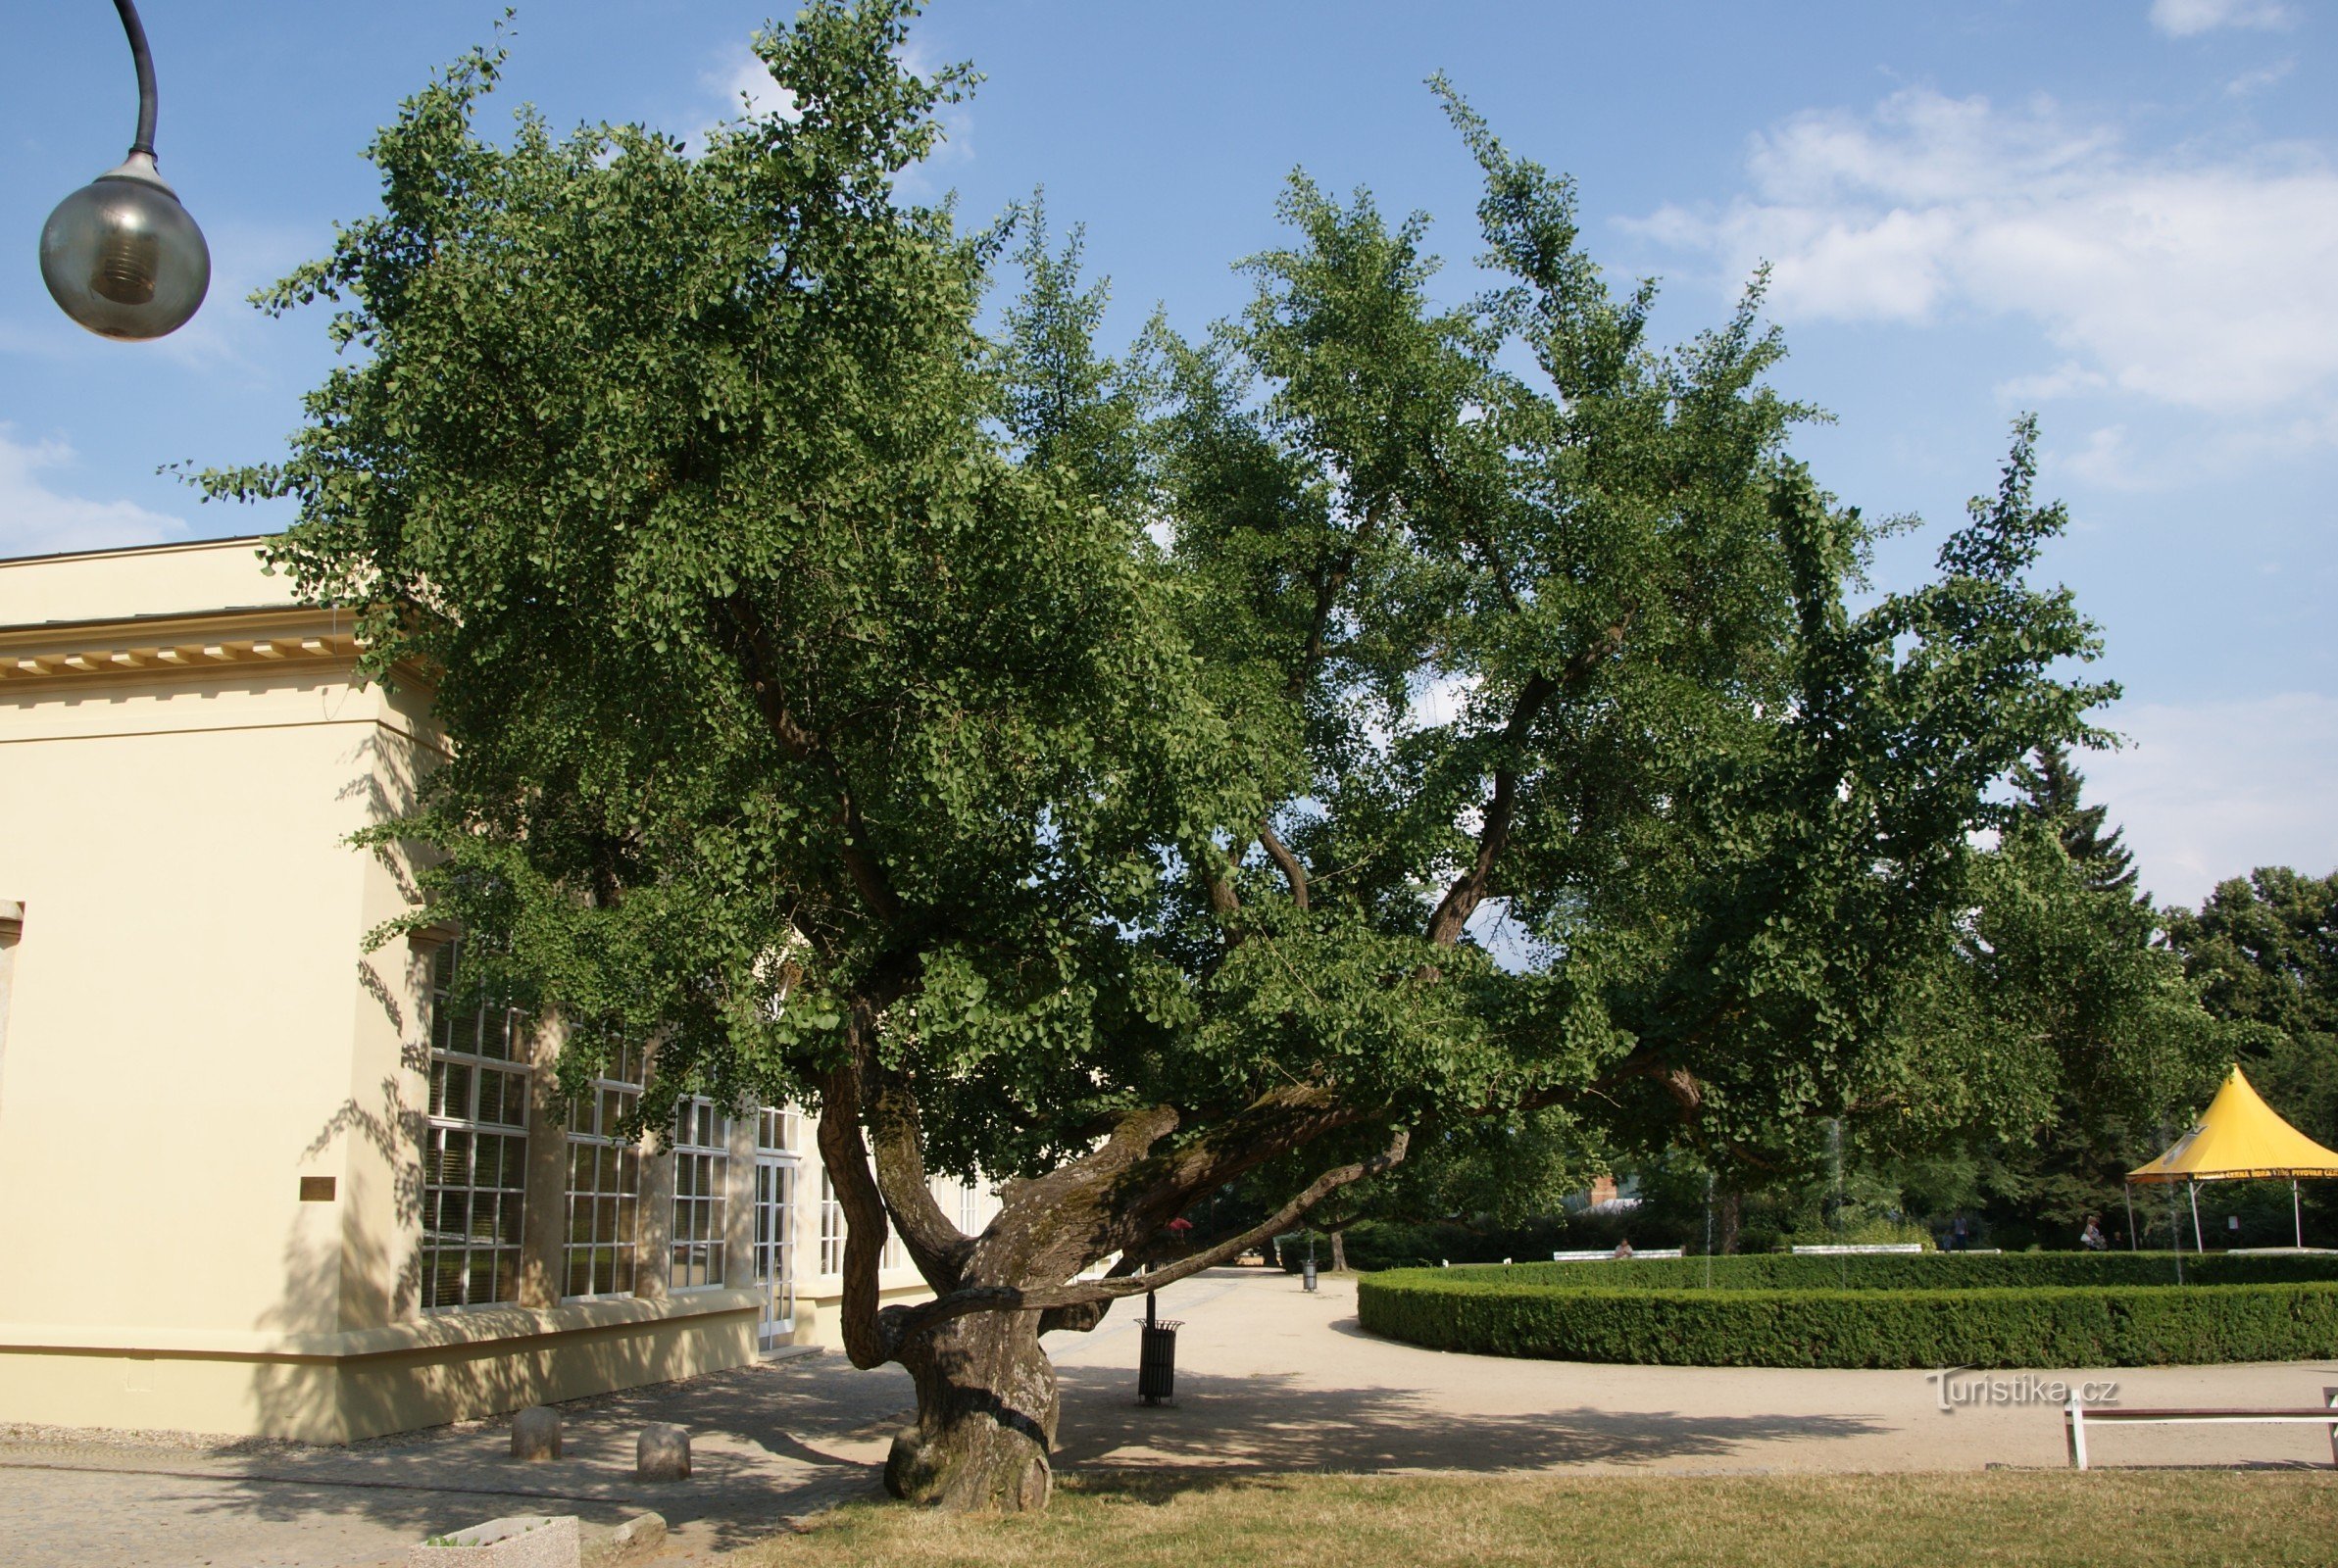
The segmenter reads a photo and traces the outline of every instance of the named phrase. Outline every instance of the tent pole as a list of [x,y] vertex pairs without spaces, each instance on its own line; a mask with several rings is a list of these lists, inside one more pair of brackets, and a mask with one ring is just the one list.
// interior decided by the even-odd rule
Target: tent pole
[[2295,1245],[2299,1250],[2303,1250],[2302,1231],[2302,1211],[2300,1207],[2298,1180],[2294,1176],[2292,1180],[2293,1200],[2293,1224],[2295,1228]]
[[2122,1182],[2122,1189],[2127,1214],[2131,1252],[2139,1250],[2139,1246],[2132,1198],[2132,1185],[2128,1182]]
[[2188,1181],[2187,1186],[2191,1210],[2195,1225],[2196,1254],[2204,1254],[2205,1250],[2197,1204],[2197,1182]]

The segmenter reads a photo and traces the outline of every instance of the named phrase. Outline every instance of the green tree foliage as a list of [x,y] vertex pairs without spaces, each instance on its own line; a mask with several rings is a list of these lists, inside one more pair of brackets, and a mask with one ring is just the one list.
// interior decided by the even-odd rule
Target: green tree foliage
[[[559,1021],[564,1076],[586,1075],[625,1042],[654,1046],[649,1125],[685,1093],[794,1098],[821,1110],[821,1152],[847,1214],[844,1332],[854,1361],[907,1365],[920,1408],[887,1467],[896,1494],[969,1507],[1043,1503],[1057,1394],[1037,1336],[1224,1257],[1431,1139],[1482,1118],[1759,1155],[1784,1123],[2021,1086],[2028,1064],[1981,1030],[1928,1053],[1897,1021],[1934,995],[1989,870],[1971,835],[2015,820],[1989,791],[2031,749],[2082,741],[2109,688],[2064,674],[2097,641],[2067,594],[2027,580],[2062,513],[2034,502],[2031,429],[1921,586],[1850,607],[1874,528],[1825,495],[1785,451],[1799,410],[1765,382],[1781,350],[1751,293],[1729,322],[1669,352],[1647,341],[1652,284],[1617,294],[1579,244],[1571,185],[1512,153],[1449,91],[1447,110],[1483,172],[1484,293],[1439,304],[1425,226],[1293,179],[1287,247],[1253,259],[1250,310],[1195,341],[1161,326],[1121,362],[1092,348],[1102,296],[1033,223],[1003,343],[974,325],[996,236],[968,237],[895,189],[968,74],[904,70],[905,5],[819,3],[757,46],[793,109],[717,130],[699,155],[639,126],[556,136],[524,111],[506,145],[473,127],[499,57],[474,54],[415,97],[373,145],[383,205],[263,299],[274,311],[323,299],[347,358],[315,394],[285,462],[209,474],[215,496],[290,495],[300,519],[273,550],[303,591],[360,612],[375,674],[431,680],[452,755],[398,834],[436,846],[417,919],[460,921],[489,982]],[[1243,1234],[1177,1240],[1170,1221],[1270,1166],[1284,1172],[1280,1204]],[[926,1191],[930,1171],[1007,1177],[997,1220],[964,1236]],[[936,1299],[878,1310],[875,1264],[890,1223]]]

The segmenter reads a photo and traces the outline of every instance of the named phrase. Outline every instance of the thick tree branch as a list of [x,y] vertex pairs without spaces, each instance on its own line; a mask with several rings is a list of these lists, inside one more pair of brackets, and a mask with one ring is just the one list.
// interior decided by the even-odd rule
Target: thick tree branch
[[1263,817],[1258,825],[1259,838],[1268,855],[1286,880],[1295,907],[1304,911],[1309,907],[1309,876],[1304,864],[1273,831],[1268,821]]
[[1094,1150],[1035,1179],[1015,1184],[1005,1191],[999,1219],[975,1247],[975,1272],[987,1276],[1025,1274],[1064,1264],[1063,1273],[1074,1272],[1091,1259],[1123,1250],[1112,1233],[1109,1195],[1122,1187],[1131,1173],[1180,1123],[1175,1107],[1155,1105],[1124,1112],[1114,1129]]
[[1498,743],[1502,758],[1495,767],[1493,796],[1484,808],[1482,825],[1470,866],[1454,882],[1431,915],[1425,932],[1434,947],[1453,947],[1483,899],[1495,865],[1506,846],[1515,818],[1518,775],[1515,763],[1536,717],[1558,687],[1554,681],[1538,673],[1530,677],[1519,694]]
[[1523,685],[1499,739],[1492,795],[1485,808],[1472,862],[1453,883],[1427,922],[1426,937],[1433,946],[1453,947],[1484,898],[1515,824],[1519,777],[1517,762],[1542,710],[1556,694],[1580,691],[1605,662],[1620,649],[1633,619],[1628,611],[1598,639],[1567,661],[1556,680],[1536,672]]
[[972,1243],[950,1221],[932,1193],[923,1161],[920,1110],[914,1090],[903,1073],[879,1067],[863,1071],[864,1083],[870,1086],[864,1111],[871,1132],[877,1187],[906,1250],[930,1287],[941,1293],[959,1286]]
[[1409,1131],[1398,1128],[1385,1151],[1369,1158],[1324,1172],[1282,1208],[1260,1225],[1169,1265],[1120,1276],[1040,1290],[1025,1290],[1009,1286],[981,1286],[954,1292],[919,1306],[886,1308],[884,1336],[894,1347],[953,1319],[982,1311],[1059,1311],[1124,1298],[1162,1288],[1228,1260],[1289,1227],[1331,1193],[1402,1162],[1409,1146]]
[[[886,1227],[886,1210],[863,1142],[858,1112],[863,1098],[858,1061],[849,1061],[823,1075],[818,1142],[822,1160],[847,1221],[840,1318],[847,1356],[855,1366],[866,1370],[890,1360],[892,1352],[878,1324],[878,1274]],[[852,1024],[857,1035],[864,1020],[858,1007]]]
[[[1239,850],[1221,853],[1213,842],[1204,841],[1196,858],[1196,866],[1206,889],[1212,910],[1222,926],[1240,911],[1241,904],[1233,876],[1241,856]],[[1229,928],[1226,932],[1228,946],[1238,945],[1241,934]]]
[[1307,635],[1286,681],[1286,699],[1296,702],[1304,693],[1316,667],[1321,663],[1328,642],[1329,624],[1340,594],[1352,578],[1359,560],[1379,528],[1381,506],[1368,507],[1347,545],[1337,558],[1310,575],[1316,590]]

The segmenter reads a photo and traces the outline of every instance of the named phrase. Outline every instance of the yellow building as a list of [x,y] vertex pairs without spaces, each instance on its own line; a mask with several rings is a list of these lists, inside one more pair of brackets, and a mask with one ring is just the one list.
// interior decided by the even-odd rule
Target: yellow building
[[[842,1225],[803,1118],[782,1107],[690,1105],[657,1147],[605,1137],[640,1085],[621,1077],[564,1116],[545,1069],[556,1043],[500,1012],[457,1016],[445,998],[460,943],[439,931],[365,953],[365,933],[415,905],[409,866],[347,844],[355,830],[399,814],[442,745],[421,681],[359,685],[346,616],[300,604],[246,539],[0,561],[0,1420],[280,1436],[332,1443],[740,1364],[780,1344],[834,1343]],[[976,1227],[996,1208],[987,1193],[936,1184],[949,1213]],[[887,1295],[922,1289],[896,1247],[887,1248]]]

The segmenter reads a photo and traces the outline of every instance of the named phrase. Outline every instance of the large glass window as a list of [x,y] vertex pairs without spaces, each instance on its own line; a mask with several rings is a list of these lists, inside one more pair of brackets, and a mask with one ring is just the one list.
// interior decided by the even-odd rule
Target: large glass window
[[460,943],[440,945],[432,956],[430,998],[431,1039],[423,1163],[422,1305],[430,1310],[516,1300],[524,1198],[525,1131],[528,1069],[524,1059],[526,1017],[519,1010],[482,1004],[459,1010],[454,1002]]
[[672,1222],[672,1261],[669,1288],[678,1291],[710,1288],[723,1283],[725,1196],[728,1177],[729,1117],[719,1112],[712,1100],[692,1098],[678,1104],[674,1145],[675,1171]]
[[637,1205],[641,1172],[639,1148],[620,1130],[637,1104],[642,1089],[642,1064],[638,1053],[628,1050],[608,1065],[605,1074],[571,1104],[567,1136],[569,1162],[564,1295],[570,1298],[628,1295],[635,1290],[637,1251]]
[[830,1175],[823,1166],[821,1177],[820,1229],[820,1272],[824,1275],[837,1275],[842,1273],[846,1229],[843,1210]]

